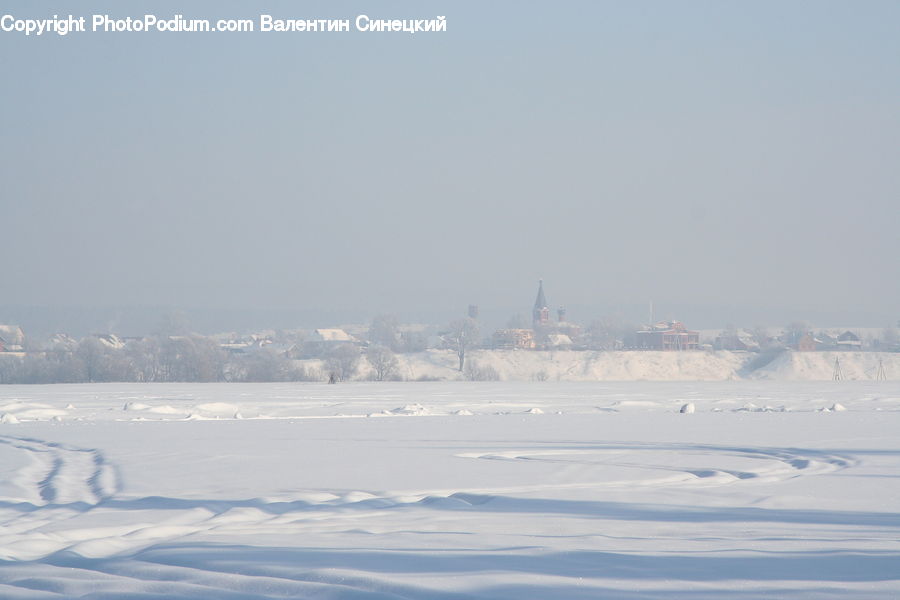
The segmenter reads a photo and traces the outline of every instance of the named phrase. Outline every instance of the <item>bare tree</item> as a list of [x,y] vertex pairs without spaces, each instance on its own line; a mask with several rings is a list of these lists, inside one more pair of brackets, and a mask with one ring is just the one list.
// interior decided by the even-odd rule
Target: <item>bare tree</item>
[[83,366],[83,380],[89,383],[99,380],[105,353],[105,347],[98,339],[92,336],[88,336],[79,343],[75,353],[77,357],[81,362]]
[[496,369],[489,365],[481,365],[475,361],[469,360],[466,365],[464,373],[467,379],[471,381],[500,381],[500,376]]
[[222,381],[225,362],[225,354],[214,340],[201,336],[191,336],[188,347],[190,351],[188,363],[188,381]]
[[0,384],[17,383],[20,372],[22,369],[22,360],[17,357],[10,357],[12,358],[3,357],[0,361]]
[[200,382],[219,381],[224,380],[225,354],[214,340],[200,336],[169,336],[161,339],[160,356],[160,370],[163,381],[179,381]]
[[389,348],[378,345],[368,347],[366,355],[367,360],[373,368],[376,381],[383,381],[395,376],[398,365],[397,359],[395,355]]
[[358,348],[351,344],[343,344],[329,352],[325,362],[327,370],[339,381],[344,381],[353,377],[357,370],[361,356]]
[[162,349],[160,337],[154,336],[145,338],[127,348],[127,352],[130,356],[135,370],[135,374],[138,381],[151,382],[163,381],[163,373],[161,361],[161,357]]
[[251,382],[268,382],[287,381],[292,378],[293,374],[290,362],[284,355],[266,348],[262,348],[247,355],[241,356],[234,376],[236,380]]
[[459,360],[458,370],[462,373],[464,366],[466,353],[470,349],[474,347],[478,344],[479,336],[479,329],[476,321],[471,318],[467,318],[454,321],[450,323],[449,330],[445,337],[445,344],[456,352]]
[[93,382],[132,381],[136,380],[136,374],[130,355],[121,348],[109,346],[96,337],[90,336],[81,340],[74,353],[75,357],[81,369],[81,381]]

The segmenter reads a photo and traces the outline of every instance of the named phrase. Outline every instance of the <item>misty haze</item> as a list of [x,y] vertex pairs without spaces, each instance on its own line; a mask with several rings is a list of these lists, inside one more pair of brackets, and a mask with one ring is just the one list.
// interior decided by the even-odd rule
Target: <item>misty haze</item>
[[4,283],[0,290],[0,597],[14,600],[128,598],[542,599],[847,598],[870,600],[900,596],[900,441],[900,34],[900,3],[885,0],[802,3],[709,1],[423,2],[105,2],[0,4],[0,214]]

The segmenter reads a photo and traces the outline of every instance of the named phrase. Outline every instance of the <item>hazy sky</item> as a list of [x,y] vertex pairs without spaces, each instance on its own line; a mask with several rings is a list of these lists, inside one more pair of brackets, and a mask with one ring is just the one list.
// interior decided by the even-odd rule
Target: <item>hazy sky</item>
[[447,33],[81,34],[32,38],[0,31],[0,183],[2,303],[30,306],[176,306],[188,308],[332,308],[402,312],[429,307],[464,310],[467,305],[528,311],[539,277],[546,281],[550,303],[587,306],[692,304],[742,309],[788,308],[846,315],[848,323],[884,326],[900,317],[900,2],[883,2],[629,2],[171,3],[1,3],[0,12],[29,17],[107,12],[115,16],[184,14],[186,18],[331,17],[448,18]]

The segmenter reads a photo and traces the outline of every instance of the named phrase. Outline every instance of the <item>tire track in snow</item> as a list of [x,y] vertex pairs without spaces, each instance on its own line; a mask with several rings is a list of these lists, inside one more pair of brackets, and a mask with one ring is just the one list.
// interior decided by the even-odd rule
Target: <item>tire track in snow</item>
[[[553,487],[651,487],[669,485],[725,485],[740,481],[781,481],[795,477],[828,473],[854,466],[856,462],[853,458],[825,453],[809,449],[712,446],[675,446],[663,444],[615,444],[594,447],[539,450],[507,450],[479,453],[464,453],[456,456],[469,459],[550,463],[586,467],[619,467],[677,474],[651,476],[640,479],[606,480],[593,482],[555,483]],[[718,458],[752,460],[761,463],[753,468],[739,469],[714,466]],[[671,453],[681,458],[689,456],[701,458],[708,466],[690,466],[686,460],[661,460]],[[661,461],[649,462],[645,459],[626,459],[628,453],[643,454],[647,452],[660,453]],[[508,488],[502,492],[520,492],[537,491],[545,485]]]
[[53,503],[57,497],[57,491],[54,485],[54,480],[59,474],[63,465],[62,459],[58,456],[54,456],[52,463],[52,467],[44,479],[38,483],[38,489],[42,500],[46,503]]
[[34,560],[63,549],[71,544],[66,535],[57,531],[60,523],[71,521],[111,498],[119,489],[118,477],[115,467],[108,462],[99,450],[80,448],[34,439],[0,436],[0,450],[25,454],[24,465],[14,472],[0,504],[0,560]]
[[28,454],[32,464],[21,469],[15,478],[22,492],[22,497],[12,500],[42,506],[73,504],[83,504],[89,507],[94,506],[113,496],[118,491],[119,483],[115,469],[99,450],[79,448],[34,439],[0,436],[0,443]]
[[[385,509],[404,509],[418,506],[448,510],[472,508],[498,499],[515,505],[519,500],[499,497],[542,491],[548,484],[505,487],[387,492],[340,491],[281,502],[258,499],[212,502],[170,498],[110,499],[116,492],[115,473],[101,452],[35,440],[0,437],[0,442],[31,454],[33,464],[24,469],[32,482],[31,495],[41,498],[29,516],[33,520],[27,527],[20,515],[15,530],[0,536],[0,546],[7,546],[1,557],[16,560],[35,560],[64,550],[83,557],[96,558],[136,552],[149,547],[195,535],[221,536],[275,534],[290,529],[303,530],[327,517],[331,528],[359,528],[360,523],[372,519],[382,522]],[[613,486],[722,485],[741,480],[765,478],[785,479],[800,475],[828,472],[849,466],[854,460],[811,450],[715,446],[680,446],[638,443],[518,450],[503,450],[486,453],[468,453],[457,456],[485,460],[567,463],[576,466],[619,466],[670,472],[636,480],[602,481],[595,479],[553,483],[551,487],[588,488]],[[49,522],[72,518],[109,499],[99,510],[111,515],[133,510],[165,510],[152,522],[140,521],[89,530],[74,528],[41,530]],[[678,460],[645,462],[635,458],[646,452],[656,452],[663,456],[693,454],[709,461],[710,468],[680,464]],[[755,469],[742,471],[717,468],[716,457],[760,460]]]

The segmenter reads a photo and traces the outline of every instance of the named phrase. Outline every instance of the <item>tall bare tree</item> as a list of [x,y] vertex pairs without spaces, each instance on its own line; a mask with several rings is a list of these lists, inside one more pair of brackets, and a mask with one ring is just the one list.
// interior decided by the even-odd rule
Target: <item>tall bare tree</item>
[[325,362],[326,368],[337,380],[344,381],[353,377],[357,370],[361,357],[359,349],[355,346],[351,344],[343,344],[329,352]]
[[471,318],[466,318],[451,322],[449,326],[449,330],[444,337],[446,345],[454,350],[457,354],[459,361],[458,370],[462,373],[464,366],[467,351],[477,346],[479,339],[479,328],[477,322]]
[[373,368],[376,381],[383,381],[396,375],[398,364],[395,354],[388,347],[377,345],[369,347],[366,353],[367,360]]

